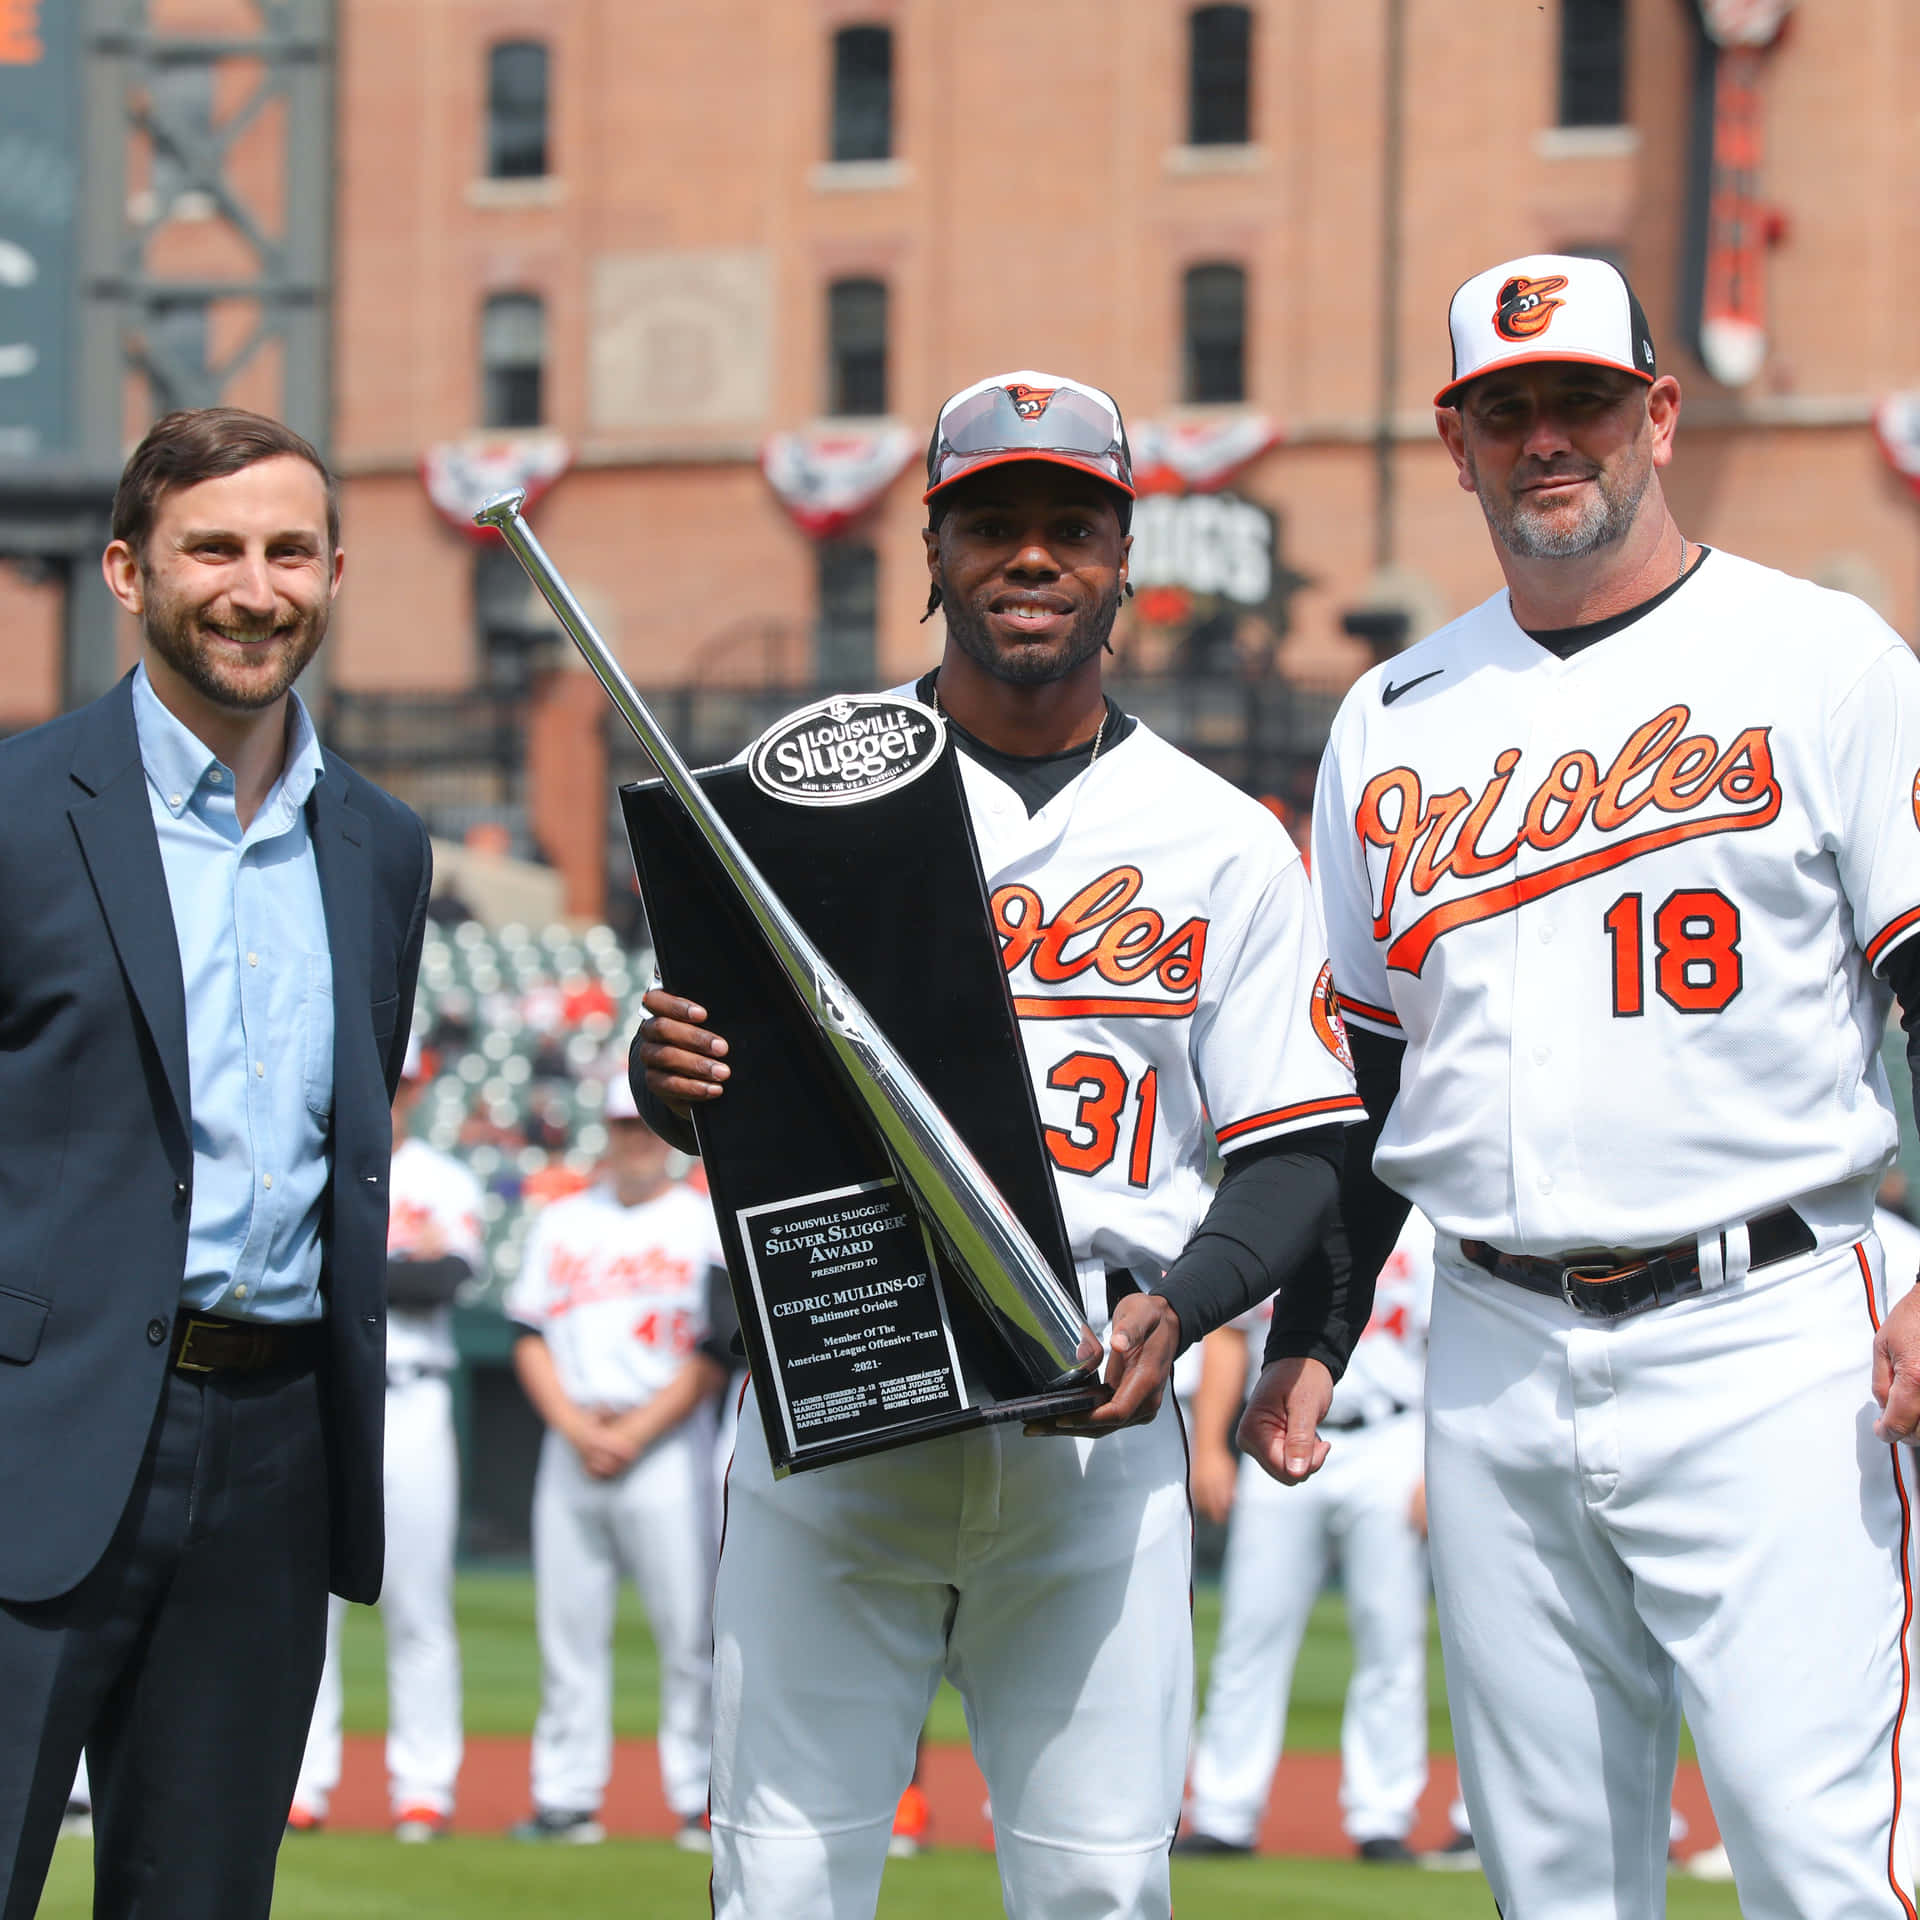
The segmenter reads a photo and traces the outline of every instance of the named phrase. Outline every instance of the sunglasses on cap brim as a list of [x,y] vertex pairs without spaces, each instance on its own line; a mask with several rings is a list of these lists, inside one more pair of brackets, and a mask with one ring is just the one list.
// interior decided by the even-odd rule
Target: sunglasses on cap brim
[[928,495],[983,467],[1018,458],[1049,458],[1080,469],[1133,495],[1130,453],[1118,416],[1091,398],[1061,387],[1054,390],[1038,417],[1023,418],[1005,387],[993,387],[950,409],[939,422],[928,456]]

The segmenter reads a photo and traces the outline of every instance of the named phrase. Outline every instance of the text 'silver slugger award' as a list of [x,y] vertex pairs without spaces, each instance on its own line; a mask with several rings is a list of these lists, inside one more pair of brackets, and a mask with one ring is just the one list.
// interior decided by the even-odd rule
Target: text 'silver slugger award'
[[1097,1405],[1099,1348],[1082,1307],[954,758],[941,717],[907,697],[866,695],[818,701],[769,729],[740,764],[695,775],[684,765],[520,517],[518,493],[489,502],[476,519],[500,531],[660,770],[660,779],[620,790],[664,985],[698,999],[730,1046],[728,1092],[694,1114],[775,1473],[814,1467],[995,1420],[1041,1418]]

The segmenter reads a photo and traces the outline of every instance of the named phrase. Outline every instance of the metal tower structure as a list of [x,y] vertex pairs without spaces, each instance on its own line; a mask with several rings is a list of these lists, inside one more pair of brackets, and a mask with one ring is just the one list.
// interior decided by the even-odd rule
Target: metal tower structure
[[70,707],[104,690],[116,674],[115,609],[97,575],[115,480],[127,443],[167,408],[233,401],[274,412],[325,450],[329,418],[335,0],[228,0],[217,10],[197,6],[192,29],[172,24],[167,0],[40,0],[27,25],[0,39],[0,556],[61,570],[67,579],[62,698]]

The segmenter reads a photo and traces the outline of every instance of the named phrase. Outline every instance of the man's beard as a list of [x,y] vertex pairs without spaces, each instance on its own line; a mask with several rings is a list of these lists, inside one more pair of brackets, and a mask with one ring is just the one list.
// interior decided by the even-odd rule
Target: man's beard
[[[260,645],[253,673],[237,674],[200,632],[203,609],[182,601],[160,599],[149,576],[142,626],[145,640],[168,666],[210,704],[232,711],[257,711],[270,706],[283,697],[315,654],[326,634],[330,609],[326,602],[301,614],[282,636]],[[236,634],[256,631],[232,620],[218,623]]]
[[1637,458],[1610,472],[1597,466],[1590,476],[1596,485],[1576,517],[1569,519],[1560,508],[1551,519],[1528,504],[1536,498],[1531,493],[1511,495],[1503,502],[1494,498],[1469,460],[1469,473],[1489,524],[1499,541],[1516,557],[1531,559],[1581,558],[1622,540],[1633,522],[1652,476],[1651,463]]
[[995,679],[1014,686],[1040,686],[1063,680],[1099,653],[1106,645],[1120,605],[1120,590],[1117,583],[1110,593],[1078,616],[1058,649],[1035,642],[1000,648],[988,633],[985,614],[942,593],[942,603],[948,631],[964,655]]

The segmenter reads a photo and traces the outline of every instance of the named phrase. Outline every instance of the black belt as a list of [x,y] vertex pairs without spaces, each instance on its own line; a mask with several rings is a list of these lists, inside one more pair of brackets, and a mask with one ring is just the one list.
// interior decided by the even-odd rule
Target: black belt
[[[1561,1261],[1506,1253],[1480,1241],[1462,1240],[1463,1256],[1495,1277],[1536,1294],[1562,1299],[1578,1312],[1594,1318],[1613,1319],[1702,1293],[1697,1240],[1643,1253]],[[1782,1207],[1747,1222],[1750,1271],[1814,1251],[1817,1242],[1811,1227],[1790,1207]]]
[[175,1322],[170,1359],[173,1368],[184,1373],[253,1373],[273,1368],[314,1364],[321,1350],[324,1322],[279,1323],[247,1322],[181,1311]]
[[387,1368],[387,1383],[390,1388],[413,1384],[425,1380],[444,1380],[450,1377],[450,1369],[444,1365],[425,1363],[390,1363]]
[[1396,1401],[1378,1414],[1358,1413],[1339,1418],[1323,1417],[1318,1424],[1321,1431],[1353,1431],[1400,1416],[1410,1410],[1407,1405]]

